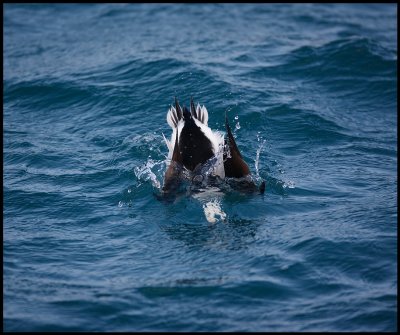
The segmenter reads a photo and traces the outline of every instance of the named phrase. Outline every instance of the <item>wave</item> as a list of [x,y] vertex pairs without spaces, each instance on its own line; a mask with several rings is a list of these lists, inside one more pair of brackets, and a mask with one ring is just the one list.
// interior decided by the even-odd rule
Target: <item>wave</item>
[[260,76],[301,78],[304,80],[319,80],[324,82],[328,82],[334,78],[340,78],[345,81],[350,80],[356,81],[381,77],[387,77],[394,81],[397,76],[397,57],[392,51],[385,48],[371,39],[362,37],[355,37],[351,38],[338,39],[321,46],[316,47],[310,46],[303,46],[288,53],[279,56],[281,64],[274,66],[269,66],[253,69],[248,75],[255,77]]
[[70,107],[70,108],[83,105],[89,105],[93,98],[97,93],[96,87],[91,86],[84,86],[71,81],[60,81],[52,79],[40,79],[31,81],[11,83],[5,81],[4,98],[4,103],[12,107],[15,103],[24,110],[31,111],[32,109],[36,112],[51,110],[53,111],[65,107]]

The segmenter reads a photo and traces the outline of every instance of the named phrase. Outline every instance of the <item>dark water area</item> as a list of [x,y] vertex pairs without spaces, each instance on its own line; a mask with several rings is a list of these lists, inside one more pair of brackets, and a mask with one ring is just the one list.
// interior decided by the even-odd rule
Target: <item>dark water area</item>
[[[3,13],[3,329],[12,331],[397,331],[397,5],[389,4],[55,4],[5,4]],[[255,178],[267,181],[265,195],[247,195],[209,190],[200,197],[182,196],[171,203],[160,202],[154,195],[162,185],[168,150],[162,136],[172,136],[165,116],[176,95],[187,106],[191,95],[209,110],[209,127],[223,131],[226,111],[237,143]],[[214,223],[207,222],[203,206],[210,202],[216,203],[227,216]]]

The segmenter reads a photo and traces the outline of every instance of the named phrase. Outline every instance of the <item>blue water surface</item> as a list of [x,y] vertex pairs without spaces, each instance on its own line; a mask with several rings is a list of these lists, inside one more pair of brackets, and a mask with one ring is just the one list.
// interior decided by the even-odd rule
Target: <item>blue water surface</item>
[[[397,4],[6,4],[3,8],[3,329],[14,331],[397,331]],[[155,197],[162,184],[168,150],[161,134],[169,138],[172,132],[166,121],[166,113],[176,95],[187,106],[191,95],[209,110],[209,127],[223,131],[226,111],[238,145],[256,181],[266,180],[265,195],[209,190],[196,197],[184,194],[168,204]],[[207,220],[203,207],[210,202],[216,203],[227,216],[212,223]]]

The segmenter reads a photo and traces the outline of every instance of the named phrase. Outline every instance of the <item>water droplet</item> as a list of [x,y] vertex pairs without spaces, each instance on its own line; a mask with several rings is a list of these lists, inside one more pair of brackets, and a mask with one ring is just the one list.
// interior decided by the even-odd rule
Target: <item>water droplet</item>
[[123,202],[121,201],[119,201],[118,206],[118,207],[122,207],[123,206]]
[[133,191],[130,189],[128,189],[128,193],[131,193]]
[[234,118],[235,120],[239,120],[237,119],[240,117],[236,116]]
[[[259,168],[260,154],[266,141],[267,140],[263,140],[259,146],[259,147],[256,152],[255,166],[256,172],[256,176],[259,177]],[[260,141],[260,140],[257,134],[257,140]]]
[[241,128],[240,124],[238,121],[235,127],[237,130]]

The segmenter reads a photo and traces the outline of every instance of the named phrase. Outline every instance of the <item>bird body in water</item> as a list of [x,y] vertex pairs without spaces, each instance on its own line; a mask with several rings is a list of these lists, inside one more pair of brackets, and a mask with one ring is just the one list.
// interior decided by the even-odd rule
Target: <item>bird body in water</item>
[[254,182],[249,169],[241,154],[234,138],[226,114],[225,121],[226,133],[212,130],[208,125],[208,112],[205,106],[195,105],[192,98],[190,102],[190,112],[185,106],[181,107],[175,97],[175,106],[171,106],[167,114],[167,121],[173,130],[171,140],[164,139],[169,149],[168,156],[169,164],[165,173],[162,195],[170,195],[177,191],[183,178],[190,179],[194,184],[205,181],[228,180],[231,186],[240,191],[265,193],[265,184],[264,180],[258,188]]

